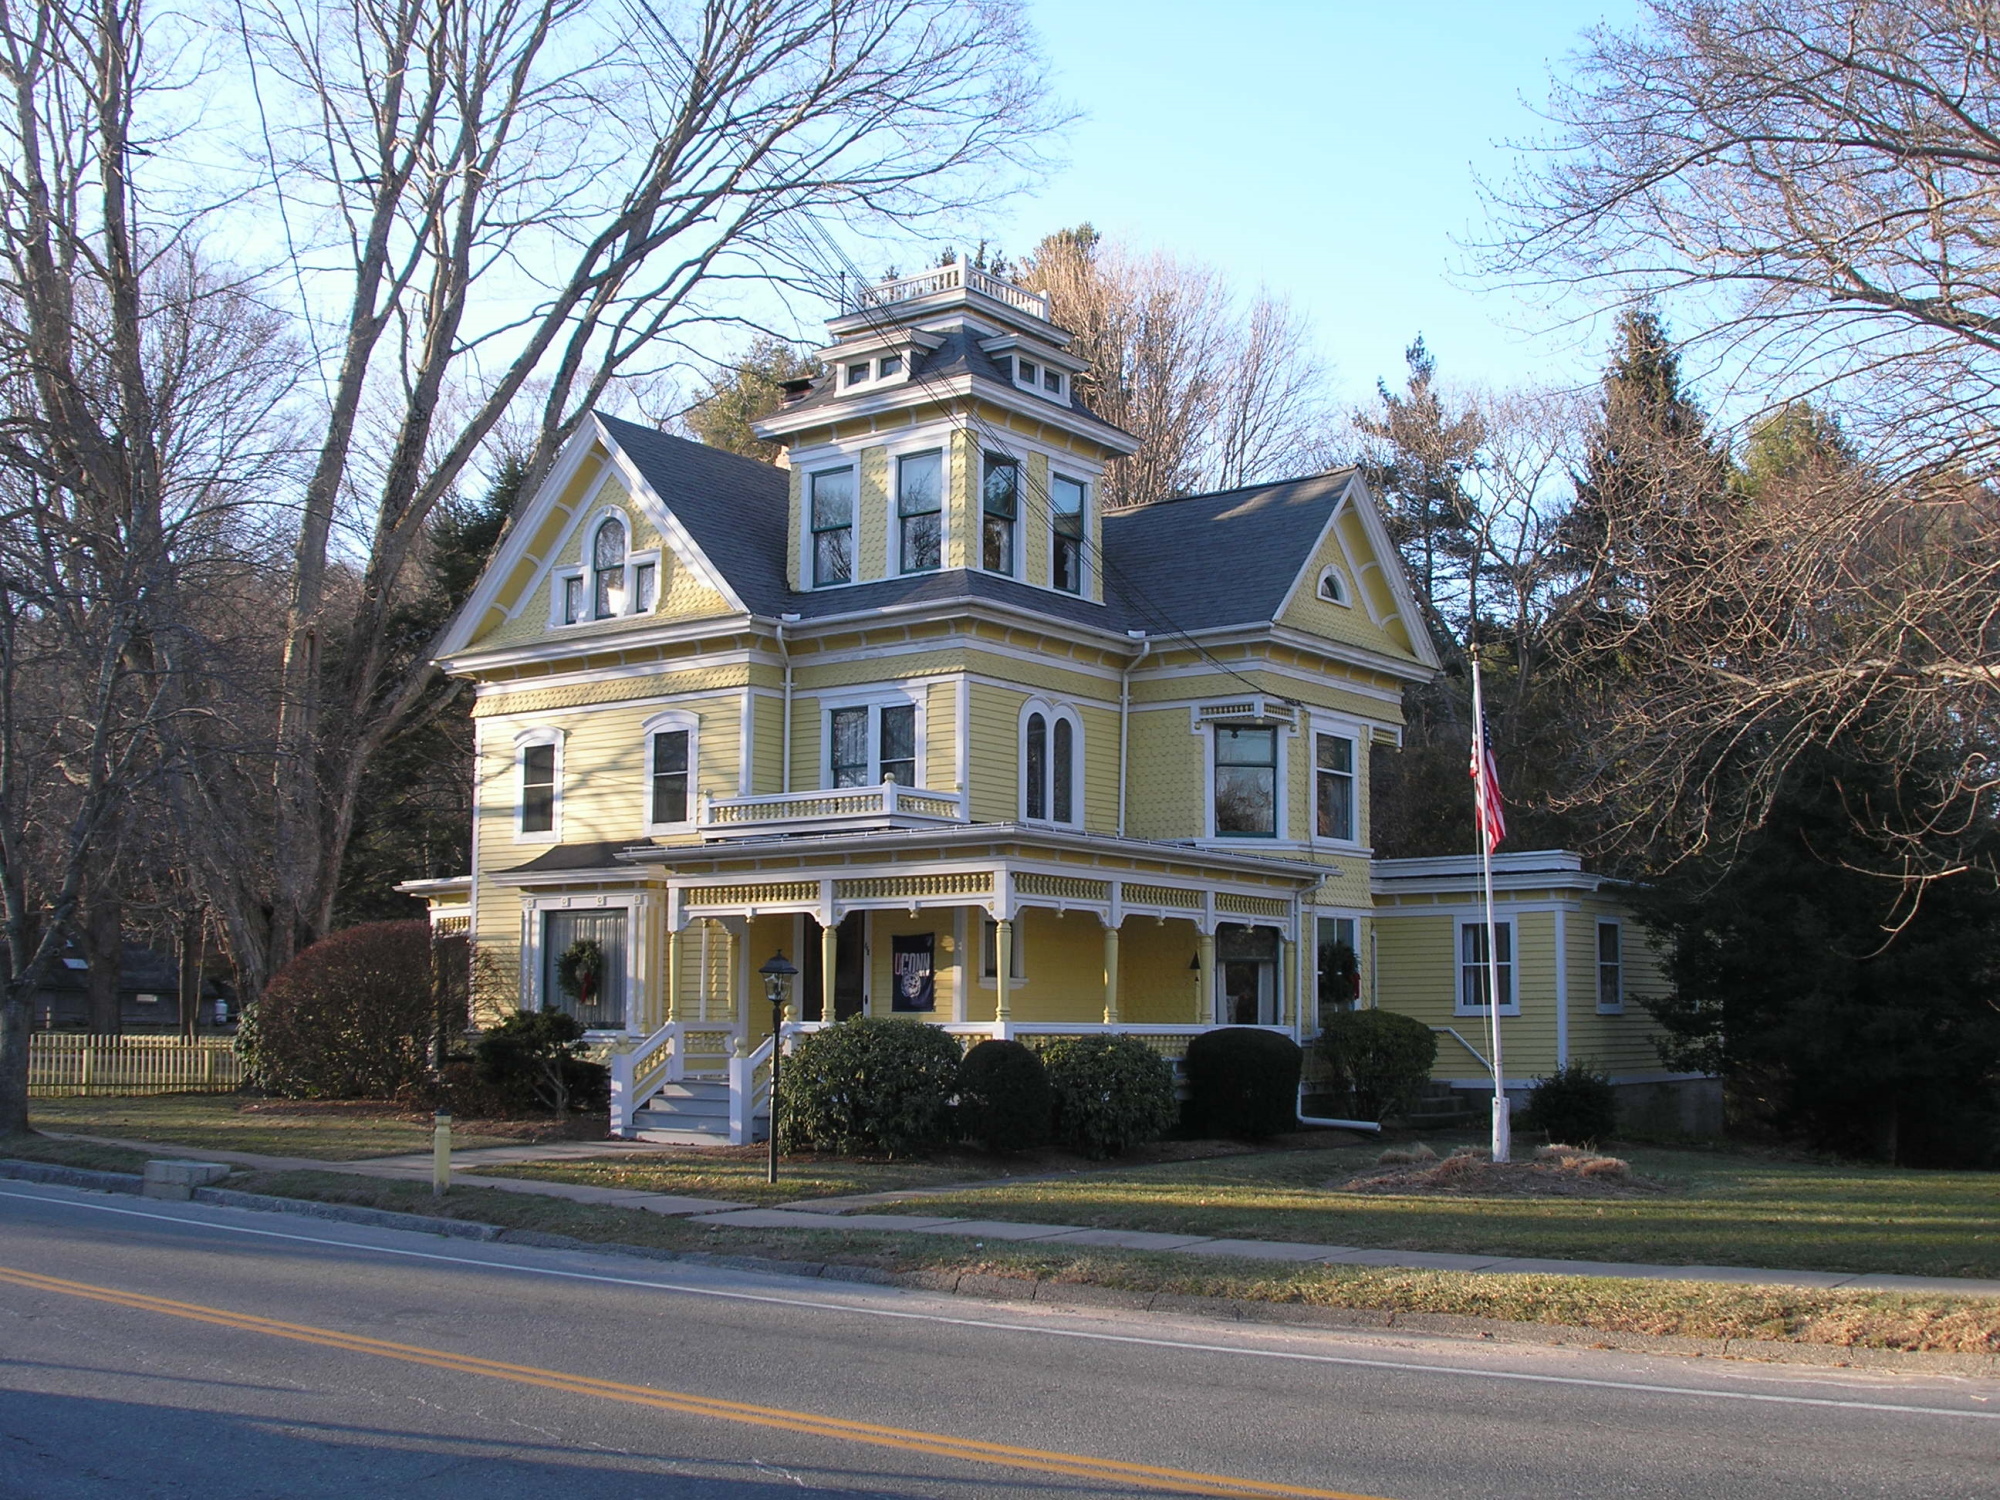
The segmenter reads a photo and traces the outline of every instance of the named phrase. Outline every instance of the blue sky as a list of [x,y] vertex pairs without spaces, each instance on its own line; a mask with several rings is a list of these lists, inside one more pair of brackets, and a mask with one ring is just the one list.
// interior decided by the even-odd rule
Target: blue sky
[[1530,336],[1552,318],[1515,294],[1481,285],[1454,244],[1481,222],[1473,176],[1502,174],[1511,158],[1504,141],[1534,134],[1549,75],[1595,22],[1628,25],[1638,14],[1637,0],[1525,0],[1521,3],[1360,3],[1349,0],[1030,0],[1060,92],[1086,115],[1067,139],[1068,166],[1037,195],[995,215],[991,230],[1009,254],[1028,249],[1045,232],[1087,219],[1115,238],[1215,263],[1245,289],[1264,283],[1309,313],[1344,399],[1363,401],[1379,375],[1399,379],[1405,345],[1422,330],[1448,378],[1500,385],[1589,380],[1602,360],[1598,329]]

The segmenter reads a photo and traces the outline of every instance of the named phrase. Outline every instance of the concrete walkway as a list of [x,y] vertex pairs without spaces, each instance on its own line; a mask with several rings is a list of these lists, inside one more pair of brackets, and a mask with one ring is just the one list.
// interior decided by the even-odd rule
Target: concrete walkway
[[[720,1200],[518,1178],[471,1176],[477,1186],[685,1218],[689,1223],[769,1231],[823,1231],[831,1229],[946,1236],[963,1239],[1233,1257],[1276,1262],[1502,1274],[1532,1274],[2000,1297],[2000,1281],[1742,1267],[1641,1264],[1375,1249],[1005,1221],[848,1211],[852,1209],[962,1189],[950,1186],[814,1200],[769,1209]],[[390,1180],[429,1181],[433,1165],[429,1153],[336,1162],[187,1147],[73,1134],[67,1138],[185,1158],[222,1161],[254,1169],[330,1171]],[[647,1143],[571,1142],[548,1145],[486,1148],[453,1153],[454,1172],[472,1174],[481,1166],[603,1157],[629,1151],[658,1151]]]

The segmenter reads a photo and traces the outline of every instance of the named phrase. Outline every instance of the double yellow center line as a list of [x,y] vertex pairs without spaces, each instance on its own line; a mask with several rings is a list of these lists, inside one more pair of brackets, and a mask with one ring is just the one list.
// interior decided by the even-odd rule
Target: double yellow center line
[[1182,1493],[1229,1497],[1281,1497],[1285,1500],[1382,1500],[1373,1496],[1181,1470],[956,1437],[612,1381],[533,1366],[513,1364],[121,1290],[0,1266],[0,1283],[334,1349],[647,1408],[975,1463]]

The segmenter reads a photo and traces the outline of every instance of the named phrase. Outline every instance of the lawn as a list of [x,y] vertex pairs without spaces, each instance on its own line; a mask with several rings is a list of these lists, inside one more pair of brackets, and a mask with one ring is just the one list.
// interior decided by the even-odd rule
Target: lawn
[[[30,1118],[36,1130],[114,1138],[202,1149],[227,1150],[321,1160],[343,1160],[429,1151],[432,1137],[430,1122],[406,1118],[387,1105],[250,1100],[235,1095],[170,1094],[126,1097],[72,1097],[31,1100]],[[509,1144],[501,1135],[454,1132],[455,1148]]]
[[1618,1200],[1366,1196],[1331,1192],[1325,1185],[1373,1161],[1381,1147],[1371,1143],[1147,1165],[1041,1181],[1002,1182],[903,1202],[881,1211],[987,1218],[1365,1247],[1675,1264],[1701,1264],[2000,1278],[2000,1175],[1909,1170],[1786,1159],[1744,1151],[1634,1148],[1622,1152],[1636,1170],[1670,1185],[1664,1195]]
[[518,1177],[685,1196],[724,1199],[766,1206],[814,1199],[957,1184],[1004,1175],[1006,1165],[978,1156],[941,1155],[928,1160],[874,1161],[798,1156],[783,1158],[777,1185],[766,1183],[766,1151],[763,1147],[693,1148],[558,1162],[544,1162],[479,1169],[478,1175]]

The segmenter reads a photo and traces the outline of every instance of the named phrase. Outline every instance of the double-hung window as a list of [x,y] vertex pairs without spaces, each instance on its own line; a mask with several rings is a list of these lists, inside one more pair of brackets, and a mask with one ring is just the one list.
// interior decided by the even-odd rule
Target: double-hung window
[[938,450],[903,457],[899,460],[897,502],[900,538],[900,569],[905,574],[939,569],[941,557],[942,455]]
[[1615,921],[1600,921],[1597,925],[1597,1009],[1602,1012],[1614,1013],[1622,1011],[1624,1003],[1621,924]]
[[809,476],[813,556],[813,580],[815,586],[849,583],[853,579],[855,475],[851,467],[822,471]]
[[649,739],[649,820],[652,825],[685,824],[689,816],[690,778],[690,731],[685,728],[652,732]]
[[1050,481],[1053,540],[1051,577],[1054,588],[1065,592],[1078,593],[1082,591],[1083,567],[1085,487],[1082,482],[1057,474]]
[[1271,725],[1217,725],[1214,731],[1214,831],[1217,837],[1273,837],[1277,836],[1278,780],[1278,728]]
[[1493,928],[1497,966],[1488,963],[1487,926],[1483,919],[1460,923],[1460,979],[1459,1010],[1485,1012],[1496,966],[1499,1000],[1503,1012],[1515,1008],[1512,924],[1510,920],[1496,921]]
[[520,833],[527,835],[550,833],[554,831],[557,793],[557,746],[550,742],[527,744],[521,748],[519,759],[520,789]]
[[1355,745],[1353,740],[1343,736],[1321,734],[1316,737],[1315,772],[1316,832],[1319,837],[1347,841],[1355,840]]
[[874,786],[892,778],[899,786],[916,786],[916,729],[914,704],[838,707],[829,713],[829,766],[832,787]]
[[597,619],[611,618],[624,611],[625,595],[626,534],[623,523],[614,518],[603,521],[595,531],[592,549],[592,583],[593,617]]
[[982,567],[988,571],[1012,576],[1015,571],[1015,538],[1017,529],[1020,478],[1018,461],[1010,457],[989,453],[985,455],[982,494]]

